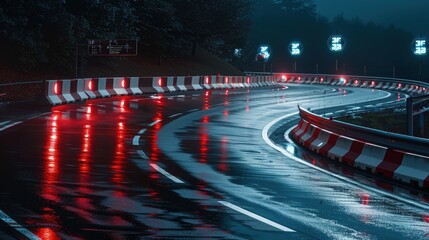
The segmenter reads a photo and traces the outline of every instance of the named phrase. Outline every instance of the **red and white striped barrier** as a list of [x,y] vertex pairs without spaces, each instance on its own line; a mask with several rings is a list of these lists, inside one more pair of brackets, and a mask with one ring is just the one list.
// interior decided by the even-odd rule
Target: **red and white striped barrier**
[[50,80],[46,81],[46,91],[45,95],[51,105],[59,105],[89,99],[118,96],[169,92],[224,88],[254,87],[275,85],[274,77],[270,76],[226,76],[214,75],[212,76],[160,77],[131,77],[95,78],[87,78],[74,80]]
[[370,143],[339,135],[323,129],[308,122],[302,119],[296,128],[292,130],[291,134],[293,139],[302,146],[321,155],[365,171],[368,171],[376,175],[391,179],[397,180],[411,185],[424,188],[429,188],[429,157],[401,151]]

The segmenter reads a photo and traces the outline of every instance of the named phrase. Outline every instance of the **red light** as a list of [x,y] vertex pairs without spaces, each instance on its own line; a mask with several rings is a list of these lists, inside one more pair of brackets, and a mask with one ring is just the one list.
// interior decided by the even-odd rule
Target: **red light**
[[205,96],[209,96],[209,91],[206,91],[205,94]]
[[162,86],[162,81],[161,77],[158,81],[158,84],[161,88]]
[[376,82],[372,81],[371,85],[375,85],[375,83]]
[[226,96],[228,96],[229,92],[228,88],[225,93]]
[[251,78],[247,77],[247,83],[250,84],[250,79]]
[[228,79],[229,80],[227,76],[225,79],[225,83],[228,83]]
[[54,93],[57,95],[59,92],[58,87],[58,83],[55,83],[54,86]]
[[325,81],[323,80],[325,79],[321,78],[321,82]]
[[89,90],[93,90],[93,85],[92,81],[89,81],[88,86]]
[[298,80],[301,80],[301,77],[299,77]]
[[401,87],[401,83],[400,82],[398,86]]
[[359,81],[355,80],[355,84],[359,83],[357,82]]
[[362,204],[363,205],[369,205],[370,197],[370,195],[365,193],[364,192],[361,196],[362,202],[361,200]]
[[122,89],[123,88],[125,88],[125,80],[124,78],[121,82]]
[[206,84],[209,84],[209,78],[207,76],[205,82],[206,80]]

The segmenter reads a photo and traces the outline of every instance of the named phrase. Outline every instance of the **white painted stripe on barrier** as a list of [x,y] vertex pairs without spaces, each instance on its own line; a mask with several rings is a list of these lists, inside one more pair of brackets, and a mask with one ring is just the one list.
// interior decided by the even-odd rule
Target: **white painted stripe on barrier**
[[170,92],[175,92],[176,90],[176,88],[174,86],[174,77],[167,77],[167,86],[166,86]]
[[75,102],[75,101],[74,97],[70,94],[71,84],[71,80],[61,80],[62,90],[62,94],[61,94],[65,99],[67,102],[68,103]]
[[142,92],[140,88],[139,87],[139,77],[131,77],[130,80],[130,88],[132,92],[134,95],[137,94],[142,94]]
[[221,204],[227,207],[243,214],[254,219],[264,223],[282,231],[287,232],[294,232],[296,231],[292,229],[272,221],[268,219],[251,212],[233,204],[225,201],[217,201]]
[[172,175],[157,165],[158,164],[151,163],[150,166],[160,173],[176,183],[183,184],[184,184],[184,182],[176,177]]
[[309,148],[314,151],[317,150],[317,151],[325,145],[327,144],[329,138],[332,133],[322,130],[319,134],[319,135],[311,144],[310,142]]
[[185,77],[177,77],[177,87],[182,91],[187,91],[187,89],[185,85]]
[[345,136],[340,136],[337,140],[336,144],[335,145],[327,154],[328,158],[335,159],[333,160],[337,159],[340,161],[341,161],[345,154],[349,151],[353,141],[350,140],[350,139],[343,137]]
[[105,89],[107,89],[106,82],[107,81],[106,78],[99,78],[98,81],[98,90],[100,93],[102,97],[110,97],[110,95],[108,91]]
[[387,149],[383,147],[371,144],[365,144],[362,150],[362,152],[356,159],[354,163],[354,166],[359,168],[363,170],[371,169],[371,172],[374,173],[377,167],[383,160],[387,151]]
[[78,79],[77,82],[77,93],[81,99],[81,100],[85,100],[88,99],[88,95],[86,94],[85,93],[85,80],[83,79]]
[[396,169],[394,173],[393,178],[407,183],[411,183],[411,181],[417,182],[420,187],[423,187],[425,181],[429,175],[428,166],[429,168],[429,158],[427,157],[408,154],[405,154],[403,158],[400,166]]
[[200,76],[193,76],[192,79],[192,86],[194,89],[195,90],[199,90],[204,89],[201,86],[199,82],[200,82]]
[[137,133],[141,135],[145,133],[146,129],[146,128],[142,129]]

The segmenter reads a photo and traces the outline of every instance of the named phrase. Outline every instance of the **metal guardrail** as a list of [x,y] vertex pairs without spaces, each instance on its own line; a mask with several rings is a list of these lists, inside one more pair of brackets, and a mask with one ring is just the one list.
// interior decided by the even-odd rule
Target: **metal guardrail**
[[42,99],[44,95],[43,82],[45,81],[25,81],[27,82],[6,83],[0,84],[0,102],[7,102],[28,101],[36,101]]
[[301,118],[309,123],[342,136],[346,136],[352,138],[365,142],[374,144],[401,151],[417,154],[425,156],[429,156],[429,140],[405,135],[378,130],[333,120],[319,116],[304,109],[299,108]]
[[407,84],[423,86],[429,88],[429,83],[415,80],[396,78],[383,77],[365,76],[350,75],[334,74],[320,74],[298,73],[286,73],[272,72],[274,73],[266,72],[243,72],[247,75],[255,75],[259,74],[270,75],[284,75],[291,76],[312,77],[317,77],[322,78],[329,77],[340,78],[344,78],[356,80],[375,81],[380,81],[385,82],[396,83]]

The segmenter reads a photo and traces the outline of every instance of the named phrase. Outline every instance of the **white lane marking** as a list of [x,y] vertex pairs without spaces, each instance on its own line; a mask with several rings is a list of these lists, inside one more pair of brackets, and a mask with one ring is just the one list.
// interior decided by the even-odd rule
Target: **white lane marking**
[[231,203],[224,201],[217,201],[221,204],[229,208],[248,216],[259,221],[285,232],[295,232],[295,230],[289,228],[277,223],[263,217],[251,212],[246,210]]
[[[265,126],[262,132],[262,137],[266,143],[284,155],[295,161],[317,170],[328,175],[350,184],[354,185],[363,189],[397,200],[411,205],[422,209],[429,210],[429,205],[424,204],[408,198],[397,195],[375,188],[371,187],[348,178],[331,172],[327,170],[321,168],[297,157],[287,151],[283,148],[277,145],[269,139],[268,134],[269,129],[278,122],[284,119],[298,114],[298,112],[295,112],[275,119],[271,122]],[[292,128],[285,133],[287,137],[292,129]],[[289,138],[285,139],[291,143],[294,142],[288,137]]]
[[17,231],[23,235],[27,238],[31,240],[40,240],[40,238],[35,235],[18,223],[6,214],[1,210],[0,211],[0,219],[8,225],[13,228]]
[[169,116],[169,118],[173,118],[177,116],[182,115],[182,113],[179,113]]
[[0,126],[5,125],[11,121],[4,121],[6,122],[2,122],[1,121]]
[[195,109],[188,110],[188,112],[194,112],[200,110],[197,108]]
[[180,184],[184,184],[185,183],[181,180],[172,175],[157,165],[158,164],[151,163],[150,166],[159,172],[173,181]]
[[44,115],[51,114],[51,112],[44,112],[46,113],[37,114],[33,115],[26,119],[26,120],[30,120],[40,117]]
[[339,110],[334,113],[341,113],[347,111],[345,110]]
[[140,137],[141,136],[137,135],[133,138],[132,144],[135,146],[138,146],[139,145]]
[[142,159],[148,160],[149,158],[145,153],[145,152],[141,150],[137,150],[137,152]]
[[21,123],[23,122],[20,121],[18,122],[16,122],[5,126],[1,128],[0,127],[0,132],[12,127]]
[[161,120],[157,120],[153,122],[148,125],[150,127],[151,127],[160,122],[161,122]]
[[147,129],[143,129],[139,131],[138,134],[142,135],[146,130]]

